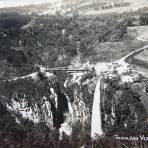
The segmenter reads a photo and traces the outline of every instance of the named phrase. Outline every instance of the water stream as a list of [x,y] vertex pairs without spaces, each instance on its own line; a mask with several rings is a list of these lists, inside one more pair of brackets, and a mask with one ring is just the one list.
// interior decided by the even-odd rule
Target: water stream
[[100,94],[100,83],[101,79],[99,77],[99,79],[96,86],[94,96],[94,98],[92,110],[92,114],[91,129],[91,137],[92,137],[94,138],[97,134],[98,136],[103,134],[101,123],[102,122],[101,117],[101,112],[100,97],[101,99]]
[[100,87],[101,83],[101,72],[106,70],[108,67],[106,66],[110,63],[98,63],[95,67],[96,73],[99,77],[99,78],[96,85],[94,96],[92,111],[91,126],[91,137],[94,138],[96,137],[94,136],[99,136],[103,134],[102,126],[101,123],[102,125],[101,112],[101,107],[100,103],[101,97],[100,91],[101,92],[100,88],[101,86]]
[[[102,121],[101,116],[101,107],[100,103],[101,97],[100,91],[101,79],[101,72],[102,72],[108,69],[108,66],[106,66],[112,63],[97,63],[95,67],[96,73],[99,77],[99,79],[96,86],[94,96],[92,111],[91,126],[91,137],[94,138],[98,135],[99,136],[103,134],[102,125],[101,126]],[[138,54],[144,50],[148,48],[148,45],[143,46],[142,48],[138,49],[137,50],[130,53],[124,57],[115,62],[115,63],[119,63],[118,64],[123,66],[123,68],[125,64],[126,66],[126,59],[130,57],[135,56],[137,54]]]

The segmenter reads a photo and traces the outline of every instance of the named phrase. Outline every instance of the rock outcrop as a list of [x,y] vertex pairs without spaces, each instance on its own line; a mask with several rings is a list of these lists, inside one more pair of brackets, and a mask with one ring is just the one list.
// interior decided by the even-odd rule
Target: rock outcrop
[[120,63],[114,63],[109,66],[108,71],[103,72],[102,75],[101,93],[102,99],[101,98],[102,116],[103,128],[106,134],[110,134],[112,135],[117,134],[122,136],[139,135],[147,135],[146,130],[148,123],[147,119],[148,115],[147,109],[148,101],[148,94],[146,90],[148,82],[148,80],[147,80],[137,73],[131,66],[124,62]]
[[1,112],[7,112],[13,119],[17,124],[21,125],[23,120],[28,120],[35,125],[40,123],[44,123],[48,128],[53,129],[58,129],[61,137],[63,132],[70,136],[74,132],[78,125],[82,127],[78,132],[84,131],[90,136],[91,125],[92,115],[92,110],[94,95],[95,92],[97,92],[96,88],[96,84],[99,79],[100,83],[100,90],[97,91],[101,93],[100,94],[101,122],[103,133],[109,135],[143,135],[147,135],[146,130],[148,123],[148,80],[137,73],[130,65],[123,61],[118,62],[109,64],[102,64],[100,69],[96,65],[96,70],[94,69],[94,65],[87,65],[87,68],[91,69],[90,71],[82,73],[75,73],[69,74],[65,82],[65,91],[60,91],[62,90],[59,82],[57,76],[51,73],[47,72],[42,73],[38,72],[19,78],[14,79],[7,81],[1,81],[0,90],[0,98]]
[[1,91],[0,96],[2,105],[11,115],[15,119],[17,123],[21,125],[22,119],[29,120],[29,122],[33,122],[35,125],[40,123],[44,123],[44,124],[52,129],[54,128],[59,129],[66,119],[70,117],[69,105],[67,96],[62,92],[61,91],[57,77],[53,74],[48,72],[44,73],[39,73],[37,72],[23,77],[17,78],[7,81],[2,81],[1,84]]

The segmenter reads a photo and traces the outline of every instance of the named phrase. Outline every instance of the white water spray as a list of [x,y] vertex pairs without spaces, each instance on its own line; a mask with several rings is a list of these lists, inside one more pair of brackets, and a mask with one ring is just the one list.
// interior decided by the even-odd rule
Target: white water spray
[[97,135],[102,135],[103,133],[101,123],[102,122],[101,117],[101,113],[100,98],[101,100],[100,93],[100,83],[101,79],[99,77],[99,79],[96,86],[94,96],[94,98],[92,110],[91,129],[91,137],[93,137],[93,138]]
[[71,135],[72,131],[73,116],[73,110],[72,105],[67,95],[65,93],[65,95],[67,99],[68,107],[68,113],[64,113],[64,115],[66,118],[64,122],[61,126],[59,130],[60,134],[60,137],[58,138],[62,139],[63,133],[64,133],[69,136]]
[[100,88],[101,82],[101,72],[106,70],[108,67],[107,68],[108,63],[98,63],[95,67],[96,72],[99,77],[99,81],[98,79],[97,84],[95,90],[93,104],[92,111],[91,126],[91,137],[94,138],[96,137],[94,136],[101,135],[103,134],[102,126],[101,125],[102,121],[101,116],[101,107],[100,103],[101,97],[100,91],[101,92]]
[[[100,91],[100,87],[101,79],[100,77],[97,83],[94,95],[94,98],[92,110],[91,132],[91,137],[94,138],[95,138],[96,135],[102,135],[103,133],[101,123],[102,119],[101,121],[101,111],[100,98],[101,100]],[[148,45],[146,45],[142,47],[143,48],[137,49],[138,50],[132,52],[119,60],[114,62],[115,63],[116,63],[121,66],[119,67],[118,68],[118,73],[122,74],[123,72],[127,70],[127,67],[128,65],[125,60],[129,57],[139,53],[148,48]],[[98,63],[95,67],[96,72],[99,77],[101,76],[101,72],[105,71],[109,68],[108,65],[113,63]],[[123,76],[125,77],[123,78],[127,80],[127,77]],[[128,80],[129,82],[129,79]]]
[[73,121],[73,109],[70,101],[69,100],[70,99],[67,99],[68,101],[68,108],[71,119],[72,123]]

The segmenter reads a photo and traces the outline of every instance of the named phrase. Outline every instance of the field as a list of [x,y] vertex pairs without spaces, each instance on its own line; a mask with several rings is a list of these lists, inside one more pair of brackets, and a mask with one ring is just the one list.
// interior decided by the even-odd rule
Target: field
[[141,53],[134,57],[134,58],[138,60],[143,61],[143,62],[148,64],[148,49],[145,50],[145,51]]
[[113,62],[120,59],[121,58],[133,51],[145,45],[146,44],[148,43],[146,42],[142,42],[138,40],[134,39],[135,40],[131,39],[127,40],[127,39],[122,41],[116,42],[108,42],[98,43],[95,48],[94,51],[95,49],[95,54],[93,56],[89,56],[88,59],[89,60],[93,62]]
[[128,29],[128,34],[138,39],[139,40],[143,40],[144,41],[148,40],[148,26],[137,26],[133,27],[128,27],[127,31]]

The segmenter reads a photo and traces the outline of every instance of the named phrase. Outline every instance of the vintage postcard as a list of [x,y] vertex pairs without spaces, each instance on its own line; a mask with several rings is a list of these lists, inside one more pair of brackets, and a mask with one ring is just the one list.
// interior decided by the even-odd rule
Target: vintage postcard
[[148,148],[148,0],[0,0],[0,148]]

